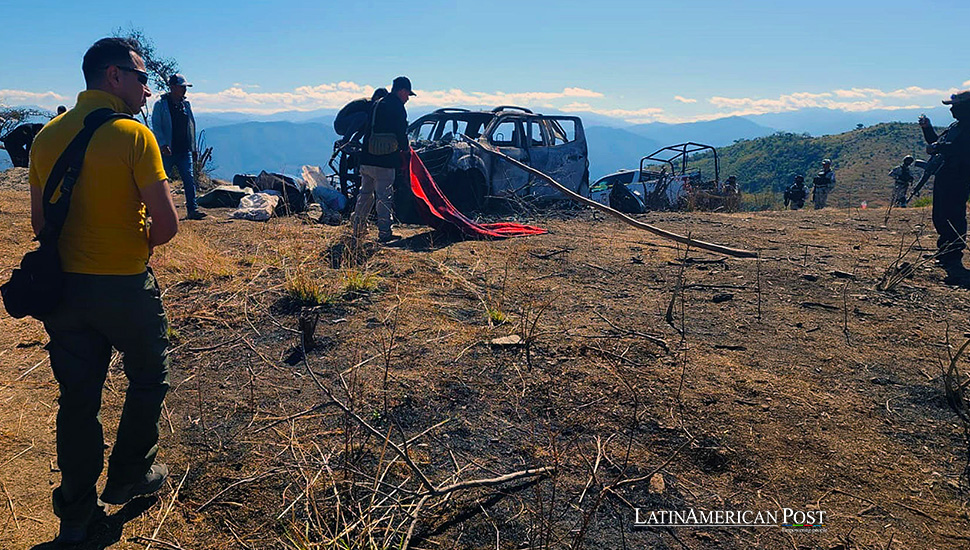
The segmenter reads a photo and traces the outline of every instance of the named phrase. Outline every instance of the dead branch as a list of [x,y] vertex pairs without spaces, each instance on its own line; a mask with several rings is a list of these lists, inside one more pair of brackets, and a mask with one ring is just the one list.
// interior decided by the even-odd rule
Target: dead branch
[[810,308],[814,307],[834,311],[838,311],[842,308],[822,303],[809,301],[805,301],[800,304],[802,308]]
[[305,410],[274,421],[267,425],[256,430],[252,433],[259,433],[279,424],[285,422],[307,415],[331,405],[334,405],[331,403],[321,403]]
[[463,135],[458,136],[474,147],[498,157],[548,182],[571,199],[613,216],[630,225],[639,229],[645,230],[657,235],[683,244],[692,245],[697,248],[741,258],[756,258],[756,253],[692,239],[637,220],[609,207],[575,193],[546,174],[500,152],[489,148],[482,144]]
[[693,442],[696,438],[692,437],[679,447],[660,465],[645,475],[640,477],[621,480],[614,483],[606,488],[611,491],[620,487],[640,482],[645,480],[649,480],[653,475],[657,473],[671,463],[682,450]]
[[529,254],[536,258],[545,260],[561,254],[567,253],[573,250],[572,248],[565,247],[560,249],[549,252],[548,253],[540,254],[533,252]]
[[[171,500],[162,517],[152,534],[151,539],[154,541],[158,535],[160,529],[170,513],[176,502],[180,491],[188,474],[189,470],[187,467],[186,471],[172,495]],[[152,542],[149,542],[146,548],[148,550],[151,546]]]
[[471,480],[438,487],[427,496],[441,496],[451,492],[473,488],[494,486],[524,478],[542,476],[552,473],[556,471],[554,467],[539,467],[541,468],[528,469],[499,476],[494,478]]
[[231,484],[222,490],[196,509],[196,513],[200,512],[217,500],[217,499],[230,490],[238,486],[256,481],[279,473],[279,470],[275,469],[268,472],[239,480]]
[[597,311],[593,312],[602,320],[611,326],[613,329],[630,336],[636,336],[647,340],[662,348],[666,353],[670,352],[669,346],[663,338],[633,330],[620,327],[612,322]]
[[152,544],[156,544],[169,550],[185,550],[184,548],[176,544],[162,540],[155,539],[138,535],[128,539],[129,542],[148,546]]
[[689,252],[690,245],[688,243],[686,246],[684,255],[685,261],[681,263],[674,289],[665,314],[665,322],[680,334],[682,338],[685,337],[685,332],[677,327],[676,326],[674,320],[673,311],[677,297],[684,285],[684,277],[686,265],[686,259]]

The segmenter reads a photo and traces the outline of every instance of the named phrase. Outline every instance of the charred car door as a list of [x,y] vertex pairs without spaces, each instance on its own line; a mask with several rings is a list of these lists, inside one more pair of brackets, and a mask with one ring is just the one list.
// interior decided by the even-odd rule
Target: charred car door
[[[588,154],[586,141],[581,121],[578,117],[558,116],[535,116],[529,122],[530,138],[528,142],[531,166],[548,175],[571,190],[585,196],[589,194]],[[542,180],[537,180],[533,188],[533,193],[539,198],[558,199],[566,198],[561,192]]]
[[[526,139],[525,130],[522,117],[501,117],[492,122],[486,134],[489,143],[500,152],[525,164],[530,164],[529,151],[524,147]],[[489,194],[501,198],[510,198],[514,195],[523,196],[528,193],[529,174],[523,170],[502,159],[495,155],[489,155],[490,171]]]

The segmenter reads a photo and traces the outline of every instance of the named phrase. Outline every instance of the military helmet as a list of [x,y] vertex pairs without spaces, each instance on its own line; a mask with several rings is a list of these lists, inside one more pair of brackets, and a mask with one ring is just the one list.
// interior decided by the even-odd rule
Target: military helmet
[[912,164],[915,160],[913,156],[911,155],[906,155],[903,160],[903,163],[909,165],[907,164]]
[[823,166],[832,164],[832,161],[829,159],[825,159],[821,162]]

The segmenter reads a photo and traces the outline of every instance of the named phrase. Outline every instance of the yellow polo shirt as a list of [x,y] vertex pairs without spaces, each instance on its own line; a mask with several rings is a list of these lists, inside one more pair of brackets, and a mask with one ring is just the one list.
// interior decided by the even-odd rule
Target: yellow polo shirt
[[[149,254],[145,207],[141,199],[140,190],[161,180],[167,179],[157,141],[148,127],[135,120],[122,119],[109,121],[96,131],[89,144],[79,177],[75,186],[67,218],[58,244],[64,272],[107,275],[133,275],[145,272]],[[119,112],[129,112],[123,99],[103,91],[89,90],[80,93],[75,108],[49,122],[37,135],[30,150],[29,181],[31,186],[42,191],[55,162],[82,128],[84,119],[92,111],[106,107]],[[59,198],[59,191],[55,191],[52,202]]]

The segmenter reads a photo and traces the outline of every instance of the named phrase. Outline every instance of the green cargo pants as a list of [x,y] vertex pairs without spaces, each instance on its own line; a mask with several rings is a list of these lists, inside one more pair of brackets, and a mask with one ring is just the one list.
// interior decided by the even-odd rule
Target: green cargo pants
[[159,432],[158,423],[163,400],[168,390],[168,325],[156,280],[150,270],[142,274],[129,276],[65,274],[64,300],[44,322],[50,341],[48,345],[52,369],[60,388],[59,407],[56,422],[56,448],[62,483],[53,493],[54,512],[64,521],[86,521],[97,505],[96,485],[104,465],[104,444],[100,413],[102,392],[113,347],[122,353],[124,370],[129,382],[115,443],[109,460],[108,477],[114,482],[125,484],[137,481],[149,470],[155,459]]

